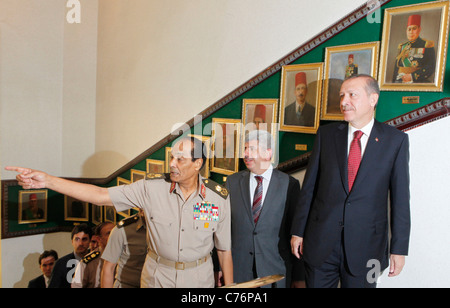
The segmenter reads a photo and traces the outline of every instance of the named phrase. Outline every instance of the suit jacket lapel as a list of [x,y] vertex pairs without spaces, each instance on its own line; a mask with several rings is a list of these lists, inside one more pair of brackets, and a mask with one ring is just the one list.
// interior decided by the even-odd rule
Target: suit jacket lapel
[[382,156],[381,150],[383,143],[383,132],[381,124],[377,121],[375,121],[364,152],[354,185],[355,188],[359,183],[363,181],[365,177],[369,174],[372,166],[375,166],[374,162],[376,162],[378,157]]
[[252,205],[251,206],[250,193],[252,192],[249,192],[250,188],[250,183],[249,185],[250,177],[250,173],[247,169],[247,172],[244,172],[240,180],[241,194],[243,201],[244,210],[247,214],[248,215],[250,220],[253,222],[253,217],[251,209]]
[[348,178],[347,165],[348,133],[348,123],[343,123],[338,126],[338,130],[336,132],[335,138],[336,154],[340,171],[342,184],[347,194],[348,194]]
[[274,169],[272,173],[271,180],[270,180],[268,189],[266,193],[259,219],[262,220],[263,216],[267,215],[266,213],[271,210],[271,206],[275,203],[271,201],[277,197],[277,192],[281,191],[279,186],[281,181],[279,180],[277,170]]

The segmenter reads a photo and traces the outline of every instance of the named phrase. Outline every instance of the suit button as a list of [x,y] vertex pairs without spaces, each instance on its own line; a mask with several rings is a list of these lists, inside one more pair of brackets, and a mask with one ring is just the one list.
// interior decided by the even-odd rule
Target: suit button
[[340,221],[339,223],[339,227],[340,225],[341,227],[345,225],[344,224],[343,221]]
[[253,255],[253,252],[248,253],[251,255]]
[[257,232],[253,232],[253,235],[257,235]]

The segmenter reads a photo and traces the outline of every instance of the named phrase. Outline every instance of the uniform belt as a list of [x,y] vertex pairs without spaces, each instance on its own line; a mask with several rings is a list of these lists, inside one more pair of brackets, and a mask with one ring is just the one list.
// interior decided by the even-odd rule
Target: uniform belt
[[407,74],[411,74],[418,70],[418,68],[416,67],[399,67],[399,68],[398,72],[401,73]]
[[210,255],[208,255],[199,259],[195,261],[189,262],[178,262],[169,260],[157,255],[156,253],[150,250],[149,249],[148,254],[149,256],[158,263],[161,264],[174,268],[177,270],[183,270],[196,267],[206,262],[207,262],[210,257]]

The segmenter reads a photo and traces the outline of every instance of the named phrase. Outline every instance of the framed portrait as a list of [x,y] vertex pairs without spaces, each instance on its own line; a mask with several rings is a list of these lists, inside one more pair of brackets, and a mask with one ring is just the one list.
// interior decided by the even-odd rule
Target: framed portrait
[[210,174],[210,167],[211,147],[211,137],[206,136],[194,135],[190,134],[187,136],[192,137],[194,137],[202,141],[202,142],[204,146],[203,148],[206,152],[204,153],[206,157],[206,161],[204,165],[200,171],[201,176],[205,178],[209,178]]
[[379,80],[380,90],[401,91],[433,91],[438,92],[443,90],[443,85],[448,37],[449,7],[449,1],[434,1],[426,3],[386,9],[385,12],[381,50]]
[[168,173],[170,172],[170,165],[171,155],[172,147],[166,147],[165,150],[165,172]]
[[99,206],[94,204],[92,204],[92,223],[96,225],[102,223],[103,221],[103,206]]
[[242,122],[244,127],[246,131],[257,129],[262,129],[272,133],[273,129],[273,124],[276,124],[277,120],[278,99],[243,99]]
[[74,198],[65,195],[64,198],[64,219],[67,221],[89,221],[89,206],[87,202],[83,202]]
[[164,165],[164,161],[151,159],[146,159],[146,169],[147,173],[162,173],[166,172],[164,170],[165,166]]
[[280,113],[280,130],[284,131],[315,134],[319,126],[320,105],[322,89],[323,67],[323,63],[315,63],[313,64],[304,64],[284,66],[282,70]]
[[34,190],[30,191],[19,191],[19,197],[18,216],[19,224],[40,223],[47,222],[47,200],[48,194],[47,190]]
[[[118,176],[116,185],[118,186],[123,185],[128,185],[132,183],[132,181],[125,179],[121,177],[119,177]],[[131,208],[130,210],[126,210],[121,212],[116,212],[121,216],[127,218],[131,216]],[[135,180],[141,176],[140,174],[139,176],[135,176]],[[136,169],[135,171],[137,171]]]
[[214,172],[226,175],[232,174],[238,171],[239,165],[239,161],[241,121],[236,119],[228,119],[212,118],[212,143],[213,143],[211,159],[211,171]]
[[[258,129],[268,131],[272,136],[275,143],[273,148],[276,148],[278,133],[277,113],[278,109],[278,99],[243,99],[242,122],[242,128],[240,144],[241,144],[241,157],[244,157],[244,149],[245,135],[249,133],[250,131]],[[276,155],[274,155],[272,159],[276,160]]]
[[321,119],[326,120],[343,120],[343,116],[340,111],[340,99],[339,94],[341,86],[344,81],[352,76],[359,74],[365,74],[377,78],[380,42],[365,43],[341,46],[327,47],[325,53],[325,67],[324,76],[323,97],[321,107]]
[[139,170],[131,169],[131,182],[133,183],[139,180],[145,179],[146,175],[146,172],[141,170]]
[[104,206],[104,221],[107,222],[111,222],[115,224],[116,224],[117,220],[116,219],[116,211],[114,207],[112,206]]

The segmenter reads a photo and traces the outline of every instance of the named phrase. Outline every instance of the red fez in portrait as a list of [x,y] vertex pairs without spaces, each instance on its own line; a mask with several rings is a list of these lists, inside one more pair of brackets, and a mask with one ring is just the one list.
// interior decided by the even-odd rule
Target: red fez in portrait
[[307,85],[306,76],[307,75],[303,72],[300,72],[296,74],[295,81],[295,86],[300,85],[298,84],[303,84]]

